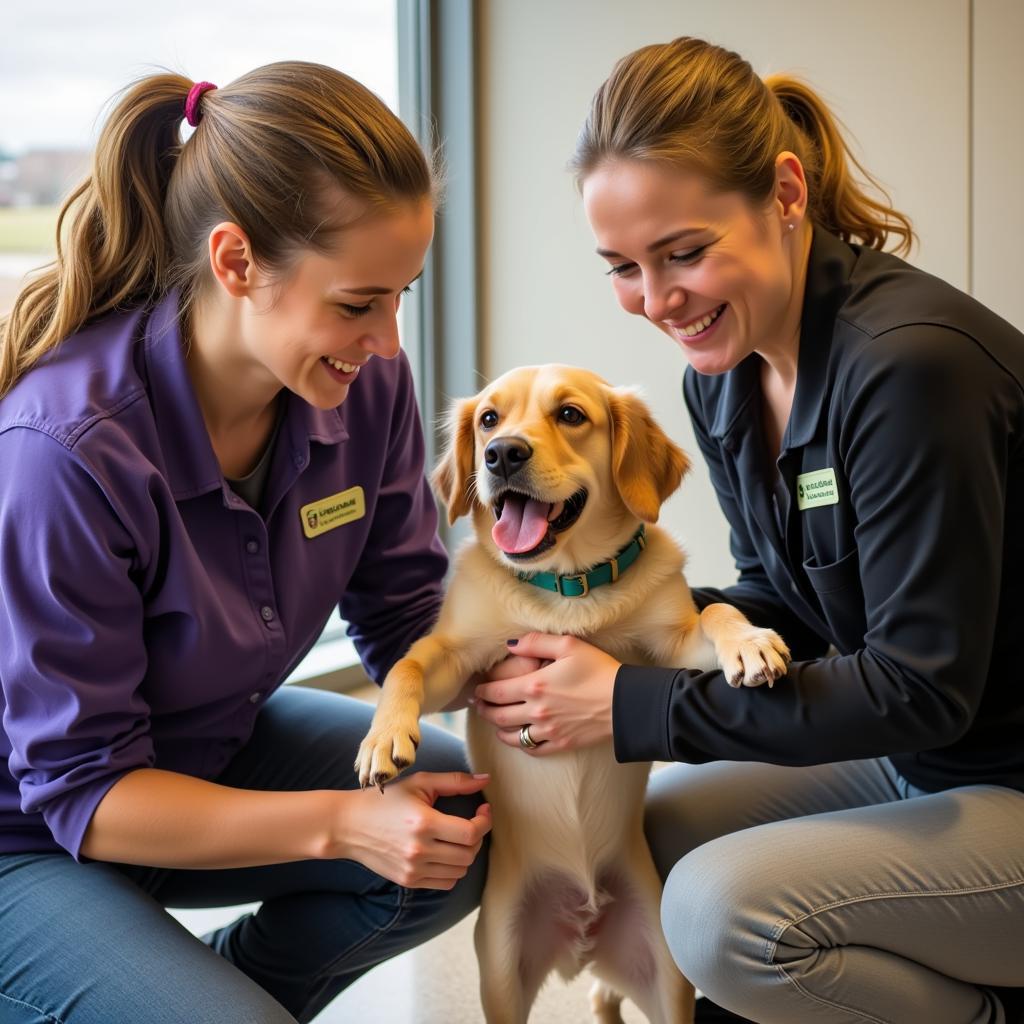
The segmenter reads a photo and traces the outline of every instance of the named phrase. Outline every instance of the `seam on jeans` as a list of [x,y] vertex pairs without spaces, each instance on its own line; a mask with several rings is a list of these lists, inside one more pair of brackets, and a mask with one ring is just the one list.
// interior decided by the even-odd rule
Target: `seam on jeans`
[[864,1010],[843,1005],[810,992],[781,965],[773,963],[778,941],[788,929],[824,912],[859,903],[882,899],[915,899],[970,895],[1014,888],[1024,884],[1024,878],[1017,878],[1009,881],[974,887],[963,887],[915,892],[896,891],[873,893],[836,900],[813,909],[797,917],[780,919],[773,928],[764,945],[764,961],[766,965],[773,966],[782,978],[794,986],[799,992],[815,1002],[846,1012],[858,1014],[864,1019],[877,1024],[893,1024],[883,1018],[876,1017]]
[[412,890],[402,886],[396,886],[399,894],[399,900],[394,914],[390,920],[383,926],[374,930],[362,939],[338,955],[321,968],[318,974],[321,980],[321,986],[311,995],[305,1004],[307,1008],[313,1000],[319,997],[333,976],[332,969],[341,961],[364,949],[372,942],[388,933],[397,923],[404,913]]
[[63,1018],[56,1017],[39,1007],[27,1002],[8,995],[0,991],[0,1000],[4,1000],[27,1008],[38,1014],[40,1014],[53,1024],[65,1024]]
[[867,1021],[871,1024],[898,1024],[885,1018],[878,1017],[862,1009],[844,1005],[824,998],[813,993],[805,988],[780,965],[775,965],[776,970],[783,980],[792,985],[796,990],[809,999],[821,1005],[857,1016],[858,1021]]

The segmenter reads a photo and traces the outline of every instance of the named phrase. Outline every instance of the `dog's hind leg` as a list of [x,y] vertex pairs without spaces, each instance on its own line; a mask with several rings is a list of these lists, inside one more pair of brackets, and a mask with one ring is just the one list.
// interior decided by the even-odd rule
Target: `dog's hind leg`
[[499,849],[492,847],[487,879],[475,932],[475,942],[480,971],[482,1006],[487,1024],[525,1024],[540,987],[557,962],[564,958],[568,942],[550,908],[551,889],[544,884],[524,888],[521,864],[512,856],[504,857]]
[[661,928],[660,917],[661,884],[645,841],[640,836],[631,848],[615,866],[599,876],[600,885],[612,898],[604,908],[593,955],[592,970],[610,988],[631,999],[653,1024],[692,1024],[695,994],[693,987],[683,976],[672,959]]

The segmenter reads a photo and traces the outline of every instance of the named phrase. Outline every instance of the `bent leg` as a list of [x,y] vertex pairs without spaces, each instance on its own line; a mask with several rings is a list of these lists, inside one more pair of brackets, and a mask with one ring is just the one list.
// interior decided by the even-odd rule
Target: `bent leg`
[[[261,901],[260,908],[206,938],[216,950],[281,1002],[300,1021],[309,1021],[343,989],[371,967],[446,930],[478,905],[486,870],[486,849],[451,891],[404,889],[350,860],[314,861],[223,871],[147,871],[147,888],[166,906],[197,907]],[[333,693],[289,686],[273,695],[260,715],[252,739],[217,781],[240,788],[290,790],[359,788],[353,764],[356,749],[371,724],[373,706]],[[467,771],[463,746],[457,738],[441,730],[424,725],[416,770],[435,771]],[[473,818],[480,796],[441,798],[436,806],[447,813]]]
[[14,1024],[80,1024],[295,1024],[295,1018],[259,986],[191,934],[117,869],[101,863],[80,864],[64,853],[4,854],[0,863],[0,1020]]
[[908,1024],[1004,1024],[1003,1009],[987,988],[1024,984],[1024,794],[997,787],[979,786],[757,826],[712,840],[683,857],[668,875],[661,918],[674,958],[690,979],[717,1003],[760,1022],[897,1022]]

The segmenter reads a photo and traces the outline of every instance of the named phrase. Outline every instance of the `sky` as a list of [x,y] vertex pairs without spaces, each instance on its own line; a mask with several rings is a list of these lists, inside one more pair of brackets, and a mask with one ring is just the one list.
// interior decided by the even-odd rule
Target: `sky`
[[92,148],[101,116],[116,92],[140,76],[165,68],[220,85],[261,64],[284,59],[310,60],[337,67],[364,83],[393,107],[397,105],[396,0],[209,0],[205,3],[183,0],[173,4],[141,4],[135,0],[15,0],[4,13],[4,31],[0,35],[0,151],[16,155],[33,148]]

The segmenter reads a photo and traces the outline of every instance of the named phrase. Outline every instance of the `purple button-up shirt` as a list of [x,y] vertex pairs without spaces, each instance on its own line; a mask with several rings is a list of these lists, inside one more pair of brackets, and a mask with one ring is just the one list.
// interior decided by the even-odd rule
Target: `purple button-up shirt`
[[[263,703],[314,643],[334,605],[339,605],[368,672],[377,679],[436,618],[446,558],[436,535],[436,510],[423,474],[423,442],[410,372],[406,358],[369,361],[342,407],[322,412],[289,393],[259,514],[229,489],[218,465],[187,373],[172,294],[152,310],[110,315],[80,331],[26,375],[0,403],[0,847],[1,852],[65,849],[76,857],[93,811],[110,787],[129,770],[151,766],[208,779],[216,777],[248,738]],[[357,487],[362,487],[366,513],[312,536],[309,505]]]

